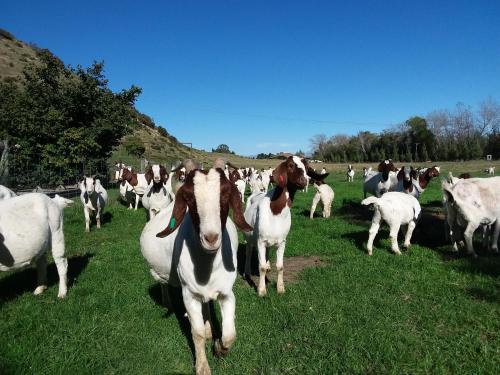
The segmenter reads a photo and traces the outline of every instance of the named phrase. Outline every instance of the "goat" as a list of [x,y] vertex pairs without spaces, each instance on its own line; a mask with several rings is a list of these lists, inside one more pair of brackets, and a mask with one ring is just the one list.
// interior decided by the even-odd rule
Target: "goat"
[[147,210],[149,219],[158,214],[161,210],[166,208],[172,201],[170,193],[167,189],[166,183],[167,183],[169,176],[165,167],[158,164],[154,164],[149,167],[146,173],[146,180],[151,181],[142,198],[143,207]]
[[379,164],[378,168],[378,172],[371,172],[366,175],[363,186],[364,197],[366,198],[366,194],[369,193],[377,197],[379,197],[383,194],[388,191],[397,184],[397,180],[396,169],[394,165],[391,160],[385,160]]
[[329,218],[331,214],[331,208],[334,198],[334,192],[332,188],[328,185],[324,183],[324,179],[330,174],[328,173],[320,176],[316,179],[311,179],[312,183],[314,187],[317,191],[313,198],[311,207],[310,212],[310,219],[313,219],[315,210],[317,205],[320,200],[323,207],[323,214],[322,212],[324,218]]
[[484,172],[490,175],[494,175],[495,173],[495,167],[489,167],[485,169],[484,168]]
[[461,179],[453,181],[444,181],[442,184],[443,194],[443,198],[447,220],[451,230],[453,242],[457,243],[463,238],[466,244],[466,250],[468,254],[477,257],[476,253],[473,246],[473,234],[480,225],[493,226],[493,234],[491,242],[491,248],[493,252],[498,253],[498,240],[500,233],[500,177],[491,177],[489,178],[481,178]]
[[411,189],[407,192],[412,195],[418,199],[425,190],[429,183],[433,177],[438,177],[440,174],[440,166],[434,166],[426,169],[425,168],[425,172],[421,173],[417,178],[412,178],[412,181],[414,189]]
[[135,195],[135,210],[137,210],[139,202],[142,196],[147,188],[149,184],[145,176],[145,174],[141,173],[136,173],[125,168],[121,170],[120,177],[122,181],[126,181],[131,186],[132,190]]
[[229,180],[236,185],[237,188],[241,196],[241,202],[244,203],[244,198],[246,187],[246,183],[243,177],[243,172],[237,168],[230,164],[231,169],[229,173]]
[[8,188],[2,185],[0,185],[0,201],[3,200],[9,199],[17,196],[18,195]]
[[369,173],[370,175],[372,171],[372,167],[363,167],[363,177],[366,178]]
[[401,254],[398,246],[397,237],[401,225],[407,225],[407,229],[403,246],[406,248],[410,248],[410,240],[420,214],[421,208],[417,199],[411,195],[400,192],[387,192],[379,198],[375,197],[371,197],[364,199],[360,204],[367,205],[373,204],[375,207],[375,212],[372,219],[372,223],[369,232],[369,236],[367,244],[368,255],[372,255],[373,249],[373,242],[378,231],[382,220],[386,222],[390,228],[390,232],[389,236],[391,241],[391,248],[393,252],[399,255]]
[[265,296],[267,292],[265,282],[266,272],[270,269],[270,265],[266,258],[266,249],[271,246],[277,245],[277,254],[276,267],[278,272],[277,287],[278,293],[285,293],[283,278],[283,260],[287,236],[291,226],[291,207],[296,191],[305,187],[306,183],[306,175],[316,179],[322,178],[308,167],[306,161],[296,156],[290,156],[273,171],[272,179],[276,187],[266,193],[260,192],[254,193],[248,198],[245,213],[245,220],[254,227],[253,231],[244,233],[246,241],[246,254],[245,273],[246,277],[251,277],[251,256],[253,247],[257,247],[259,263],[259,279],[258,292],[259,296]]
[[74,202],[57,195],[52,199],[42,193],[29,193],[0,201],[0,236],[1,240],[0,251],[0,271],[7,271],[22,268],[35,263],[37,268],[38,284],[33,294],[38,295],[47,289],[46,266],[46,250],[51,248],[59,277],[59,285],[58,298],[64,298],[67,293],[67,260],[64,256],[65,248],[63,228],[63,209]]
[[261,176],[256,173],[255,171],[251,172],[249,176],[249,182],[251,193],[252,194],[262,192],[266,191],[262,181]]
[[347,174],[347,178],[348,182],[353,182],[355,172],[350,163],[348,166]]
[[[205,352],[205,340],[211,336],[210,317],[205,325],[202,311],[206,303],[213,300],[219,300],[222,318],[222,338],[214,342],[214,352],[219,355],[225,355],[235,340],[235,298],[232,288],[236,278],[238,238],[235,224],[244,232],[252,229],[244,220],[238,189],[225,176],[223,169],[216,164],[217,168],[203,171],[196,169],[187,174],[184,184],[177,191],[174,203],[161,212],[146,224],[140,238],[141,251],[149,266],[153,277],[162,285],[162,295],[168,299],[167,283],[173,286],[181,286],[184,303],[191,326],[192,337],[195,349],[195,360],[196,374],[211,374]],[[233,221],[228,215],[230,206],[233,210]]]
[[100,182],[100,180],[93,177],[84,177],[80,184],[80,191],[81,189],[80,199],[83,205],[85,220],[85,231],[90,233],[90,220],[91,212],[95,213],[97,228],[101,229],[101,214],[107,202],[108,197],[107,192]]

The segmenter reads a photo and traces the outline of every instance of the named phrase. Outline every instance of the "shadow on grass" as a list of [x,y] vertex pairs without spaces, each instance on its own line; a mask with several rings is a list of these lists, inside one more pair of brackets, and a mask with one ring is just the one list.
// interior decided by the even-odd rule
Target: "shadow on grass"
[[[0,306],[14,299],[27,292],[33,292],[37,285],[37,274],[36,269],[32,267],[19,271],[15,271],[10,275],[0,280]],[[80,255],[76,255],[68,258],[68,294],[71,294],[71,287],[76,279],[88,265],[89,261],[95,254],[90,253]],[[59,278],[55,264],[53,262],[47,266],[47,286],[50,287],[59,283]]]
[[[352,241],[356,244],[356,248],[361,251],[365,253],[367,252],[366,248],[366,244],[368,240],[368,230],[362,231],[346,233],[341,235],[341,238],[347,239]],[[386,246],[380,241],[389,238],[389,231],[384,229],[380,229],[376,236],[373,244],[374,250],[376,249],[383,250]],[[390,246],[387,246],[387,250],[390,251]]]
[[[259,266],[258,253],[257,249],[252,250],[251,265],[251,275],[245,275],[246,251],[246,244],[239,244],[237,254],[237,265],[238,263],[237,271],[242,277],[250,287],[257,291],[257,286],[255,282],[251,277],[259,277]],[[266,275],[266,285],[270,283],[270,281]],[[269,248],[266,254],[266,258],[269,259]]]
[[341,207],[336,211],[341,215],[349,222],[362,223],[366,223],[367,221],[371,221],[373,214],[373,209],[366,206],[361,205],[360,201],[352,199],[343,199]]
[[466,289],[466,294],[467,294],[475,299],[482,301],[484,301],[490,303],[500,303],[500,293],[498,288],[497,288],[493,290],[487,290],[475,287],[471,287]]
[[[168,295],[168,307],[164,306],[162,299],[161,285],[158,283],[149,288],[148,292],[152,300],[158,305],[166,309],[165,313],[165,317],[168,318],[172,315],[174,315],[177,321],[179,327],[186,340],[192,355],[193,364],[195,364],[195,349],[191,331],[191,326],[186,314],[186,310],[183,302],[182,293],[182,288],[169,285],[167,285]],[[210,318],[212,333],[212,343],[222,338],[222,333],[221,325],[217,317],[213,301],[208,302],[203,304],[203,316],[205,321]]]
[[158,305],[165,308],[165,317],[168,318],[173,314],[176,318],[179,327],[182,333],[185,337],[194,359],[195,347],[192,338],[189,320],[186,315],[186,310],[183,301],[181,287],[174,287],[169,285],[167,286],[170,306],[166,307],[163,303],[162,298],[161,285],[158,283],[149,288],[149,294],[152,300]]

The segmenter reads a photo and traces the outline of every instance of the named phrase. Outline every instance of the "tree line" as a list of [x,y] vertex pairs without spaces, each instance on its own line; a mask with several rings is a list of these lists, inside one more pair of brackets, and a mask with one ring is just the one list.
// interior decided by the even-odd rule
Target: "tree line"
[[20,80],[11,79],[0,82],[0,140],[4,140],[9,146],[9,161],[10,181],[12,186],[32,186],[33,183],[55,185],[75,182],[82,173],[100,173],[107,176],[107,160],[113,149],[130,126],[137,122],[137,113],[133,106],[136,99],[141,92],[139,87],[133,86],[116,93],[111,91],[104,73],[104,63],[95,62],[87,68],[66,66],[48,50],[38,50],[39,62],[26,67]]
[[425,117],[415,116],[410,118],[403,123],[379,133],[364,131],[352,136],[340,134],[328,137],[324,134],[315,135],[310,141],[312,148],[313,158],[331,162],[374,162],[388,158],[402,162],[422,162],[432,160],[449,161],[479,159],[491,154],[496,160],[500,155],[500,104],[491,97],[479,103],[477,110],[459,102],[453,110],[434,110]]

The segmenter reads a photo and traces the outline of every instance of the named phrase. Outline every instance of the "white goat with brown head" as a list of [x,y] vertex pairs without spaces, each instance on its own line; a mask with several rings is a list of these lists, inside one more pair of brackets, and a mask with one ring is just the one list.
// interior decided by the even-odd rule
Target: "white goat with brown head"
[[277,245],[277,254],[276,267],[278,272],[277,289],[278,293],[285,293],[283,277],[283,261],[287,235],[291,226],[291,207],[296,191],[303,189],[306,185],[306,176],[308,175],[313,178],[320,178],[307,164],[304,160],[296,156],[290,156],[273,171],[272,178],[275,188],[266,193],[262,192],[253,193],[248,199],[244,219],[254,227],[253,231],[245,233],[247,245],[246,254],[245,273],[247,277],[251,277],[251,255],[254,247],[258,248],[259,270],[259,278],[258,293],[260,297],[267,294],[265,282],[266,274],[271,267],[266,257],[266,248]]
[[[222,338],[214,343],[215,353],[221,355],[225,354],[234,342],[236,337],[235,324],[235,299],[232,289],[236,276],[238,237],[235,224],[244,232],[252,229],[244,219],[241,204],[240,195],[234,184],[227,179],[222,168],[217,163],[216,168],[204,171],[196,169],[188,173],[183,184],[176,193],[174,204],[169,206],[146,224],[140,239],[142,253],[149,265],[153,277],[160,282],[164,291],[167,283],[174,286],[181,286],[184,303],[191,326],[192,337],[194,342],[197,374],[209,374],[210,372],[205,352],[205,340],[211,336],[206,322],[210,322],[210,318],[203,315],[202,306],[210,301],[219,300],[222,318]],[[230,206],[233,210],[233,221],[228,215]]]

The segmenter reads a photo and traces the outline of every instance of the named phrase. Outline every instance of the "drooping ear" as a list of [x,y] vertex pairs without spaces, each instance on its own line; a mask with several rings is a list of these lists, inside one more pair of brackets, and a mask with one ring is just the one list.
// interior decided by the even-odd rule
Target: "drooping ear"
[[160,174],[162,182],[165,183],[167,182],[169,178],[169,174],[167,172],[166,168],[164,166],[160,166]]
[[287,165],[287,161],[284,161],[275,168],[272,174],[273,180],[273,182],[277,185],[282,188],[285,188],[287,184],[287,178],[288,172],[287,174],[288,169]]
[[176,230],[181,223],[185,215],[187,208],[187,202],[185,198],[186,188],[187,190],[186,184],[182,185],[176,193],[174,205],[171,217],[166,228],[162,231],[156,234],[156,237],[162,238],[167,236]]
[[323,181],[329,174],[330,173],[320,174],[316,172],[310,167],[308,167],[306,172],[308,176],[314,180],[319,181]]
[[148,184],[152,181],[154,177],[152,169],[152,166],[149,166],[145,174],[145,178]]
[[249,232],[253,230],[252,226],[249,225],[245,220],[241,203],[241,197],[239,192],[235,185],[231,183],[231,188],[230,205],[233,211],[233,220],[236,225],[241,231],[245,232]]

